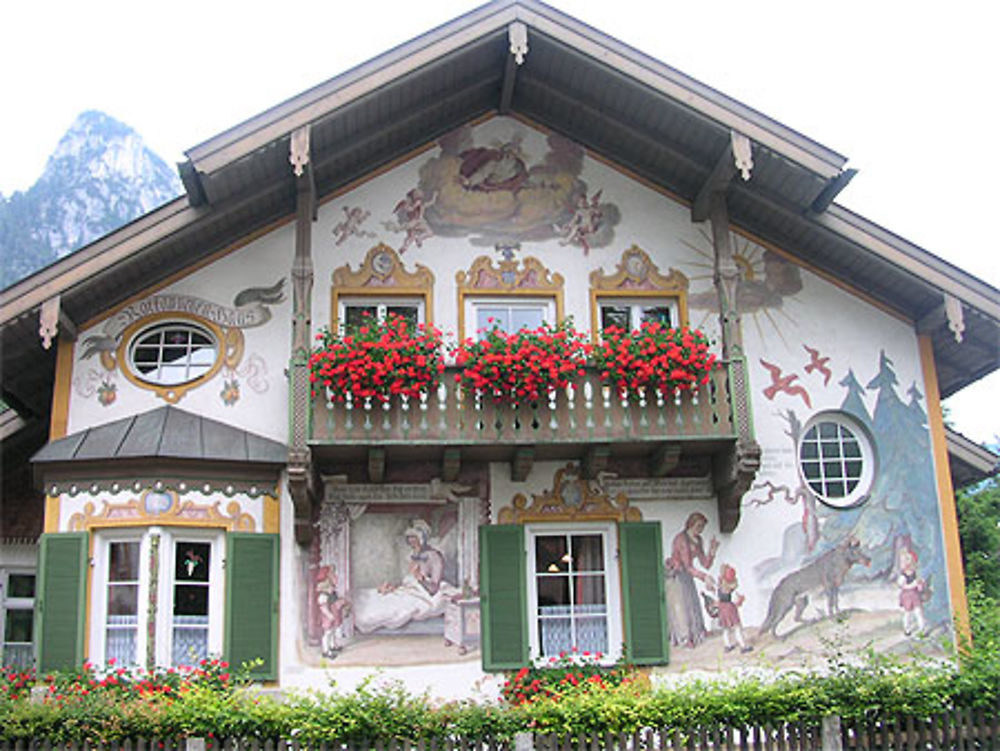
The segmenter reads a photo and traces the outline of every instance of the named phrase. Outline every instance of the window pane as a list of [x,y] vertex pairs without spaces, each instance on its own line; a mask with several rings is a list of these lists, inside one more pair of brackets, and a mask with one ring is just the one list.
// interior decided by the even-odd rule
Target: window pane
[[603,571],[604,566],[602,536],[598,535],[575,535],[572,537],[573,565],[574,571]]
[[540,307],[535,308],[518,307],[511,309],[510,318],[510,326],[508,331],[515,332],[524,329],[535,329],[541,326],[544,321],[544,309]]
[[577,636],[575,645],[580,651],[599,652],[606,653],[608,650],[607,617],[595,617],[593,618],[578,618],[577,623]]
[[642,322],[658,322],[666,326],[671,326],[671,309],[666,306],[651,306],[642,308]]
[[569,559],[565,536],[537,536],[535,540],[535,549],[536,571],[540,573],[556,573],[568,571]]
[[630,310],[629,306],[624,306],[602,305],[600,311],[601,320],[600,322],[602,331],[613,326],[628,332],[631,328],[630,319]]
[[33,623],[33,611],[29,609],[8,609],[5,615],[5,626],[4,637],[6,642],[15,642],[28,643],[32,641]]
[[569,578],[564,576],[554,576],[552,577],[540,577],[537,582],[538,596],[538,606],[540,614],[545,614],[548,608],[559,607],[561,612],[566,612],[562,609],[570,604]]
[[137,540],[129,542],[114,542],[109,545],[109,556],[110,562],[108,580],[114,582],[138,581],[140,544]]
[[34,597],[35,591],[35,574],[15,574],[11,573],[8,578],[8,592],[7,596],[10,598],[30,598]]
[[138,584],[113,584],[109,586],[108,595],[108,616],[127,615],[138,615]]
[[171,658],[174,665],[195,664],[206,656],[208,649],[209,593],[212,547],[209,542],[176,541],[174,548],[174,572]]
[[211,547],[209,543],[177,542],[175,549],[175,579],[179,582],[183,581],[208,582],[210,561]]
[[554,618],[550,619],[540,619],[538,623],[539,643],[543,656],[553,656],[571,650],[573,645],[572,622],[569,618]]
[[582,610],[578,607],[578,612],[585,612],[588,606],[601,606],[597,612],[603,612],[606,601],[603,573],[598,575],[581,575],[576,579],[575,584],[574,600],[577,606],[585,606]]
[[386,307],[387,316],[397,316],[406,320],[412,327],[416,327],[418,320],[418,310],[417,306],[411,305],[395,305]]
[[372,323],[377,320],[377,307],[373,305],[344,305],[344,320],[345,328],[349,330],[356,330],[363,325]]
[[483,306],[476,306],[476,325],[477,331],[481,329],[491,330],[495,328],[505,331],[510,330],[510,321],[509,312],[506,308]]

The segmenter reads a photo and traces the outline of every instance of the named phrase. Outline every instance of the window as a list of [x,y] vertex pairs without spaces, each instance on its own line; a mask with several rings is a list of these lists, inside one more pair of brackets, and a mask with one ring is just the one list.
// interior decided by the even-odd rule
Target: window
[[480,573],[483,669],[490,671],[513,669],[576,647],[579,651],[601,652],[611,661],[620,656],[622,644],[635,664],[665,664],[668,656],[661,531],[659,522],[573,523],[567,525],[542,523],[485,525],[480,528]]
[[0,613],[2,617],[0,624],[0,643],[2,647],[0,654],[0,665],[25,668],[31,666],[34,660],[33,635],[35,584],[35,573],[26,571],[0,571]]
[[676,299],[611,297],[609,298],[599,298],[599,325],[601,331],[613,326],[628,332],[638,330],[645,321],[656,321],[669,327],[679,325],[680,319]]
[[209,374],[218,366],[220,352],[218,340],[211,330],[192,321],[165,321],[143,328],[131,338],[128,348],[128,366],[134,376],[144,383],[160,386],[174,386],[191,382]]
[[[93,531],[43,534],[40,541],[39,591],[36,599],[39,672],[76,668],[85,658],[99,665],[114,657],[119,664],[191,664],[206,655],[221,655],[234,665],[261,660],[251,671],[257,679],[277,678],[278,535],[201,528],[150,527],[97,529]],[[86,593],[92,593],[88,607]]]
[[621,640],[618,618],[610,615],[621,613],[618,605],[617,572],[612,576],[614,529],[587,525],[575,529],[559,530],[543,527],[529,529],[529,609],[531,625],[531,654],[544,658],[556,656],[575,647],[580,651],[610,655],[617,653]]
[[192,665],[209,655],[222,653],[223,599],[222,572],[222,534],[210,530],[153,529],[98,534],[95,550],[95,613],[100,613],[99,627],[92,630],[90,654],[100,664],[113,658],[121,665],[144,664],[151,649],[155,663],[162,665]]
[[338,325],[342,331],[352,331],[367,323],[384,321],[391,315],[399,316],[408,321],[414,326],[424,322],[424,307],[423,300],[414,298],[401,298],[387,301],[361,297],[338,298]]
[[470,319],[475,322],[475,334],[479,339],[483,333],[495,329],[510,333],[514,333],[523,329],[535,329],[546,323],[555,324],[555,312],[554,301],[531,299],[505,299],[501,298],[485,299],[476,299],[468,298],[471,314]]
[[802,479],[821,501],[835,508],[847,508],[865,501],[873,481],[875,460],[871,442],[865,430],[857,421],[843,413],[827,412],[816,416],[806,426],[798,447],[799,466]]

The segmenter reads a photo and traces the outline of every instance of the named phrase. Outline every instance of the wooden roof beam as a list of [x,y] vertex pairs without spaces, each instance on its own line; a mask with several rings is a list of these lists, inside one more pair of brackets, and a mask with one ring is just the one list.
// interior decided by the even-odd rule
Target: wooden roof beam
[[528,52],[527,33],[527,26],[519,21],[508,24],[509,54],[506,58],[504,74],[501,89],[500,103],[498,108],[501,115],[505,115],[509,113],[511,106],[518,67],[523,64],[525,56]]
[[745,181],[749,180],[752,163],[750,142],[747,137],[735,131],[730,131],[730,141],[720,155],[708,177],[700,188],[692,206],[692,221],[698,223],[707,220],[709,216],[711,199],[714,193],[724,193],[738,170]]

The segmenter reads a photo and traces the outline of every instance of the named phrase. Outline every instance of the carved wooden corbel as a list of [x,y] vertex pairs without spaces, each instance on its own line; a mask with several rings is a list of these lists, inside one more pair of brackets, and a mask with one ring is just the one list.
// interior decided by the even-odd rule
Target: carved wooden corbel
[[742,496],[750,489],[760,466],[761,448],[757,442],[752,440],[738,440],[729,451],[716,455],[713,464],[713,483],[717,498],[720,530],[724,533],[731,533],[737,528],[740,518]]

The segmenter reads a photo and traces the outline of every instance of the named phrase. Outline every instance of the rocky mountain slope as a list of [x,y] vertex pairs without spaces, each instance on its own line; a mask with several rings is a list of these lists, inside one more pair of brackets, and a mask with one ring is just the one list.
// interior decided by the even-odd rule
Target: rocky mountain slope
[[0,199],[0,289],[5,287],[181,194],[181,185],[175,171],[145,145],[137,132],[102,112],[88,111],[81,114],[67,131],[48,160],[42,175],[30,189]]

